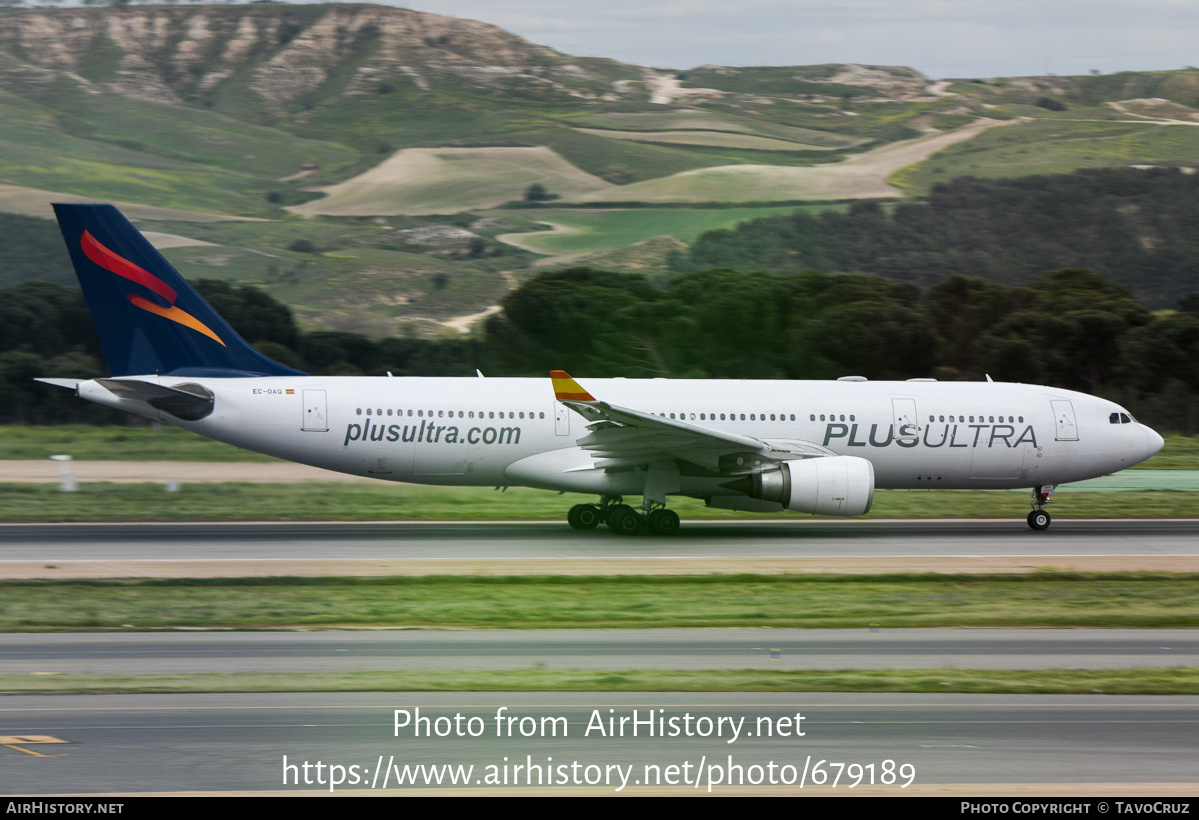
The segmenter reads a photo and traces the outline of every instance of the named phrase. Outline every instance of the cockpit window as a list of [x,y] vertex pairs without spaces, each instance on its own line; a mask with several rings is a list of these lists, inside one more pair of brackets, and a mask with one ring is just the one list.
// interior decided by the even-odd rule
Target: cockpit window
[[1120,413],[1121,423],[1131,423],[1133,420],[1128,414],[1124,413]]
[[1120,414],[1117,412],[1112,412],[1109,417],[1109,423],[1114,424],[1120,424]]

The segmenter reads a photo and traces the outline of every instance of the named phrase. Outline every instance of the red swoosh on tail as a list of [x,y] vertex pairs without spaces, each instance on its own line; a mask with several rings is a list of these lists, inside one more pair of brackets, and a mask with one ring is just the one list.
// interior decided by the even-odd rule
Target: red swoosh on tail
[[85,230],[81,239],[81,247],[86,256],[97,265],[124,278],[131,280],[151,290],[173,305],[177,297],[176,291],[156,276],[125,259],[103,245]]
[[224,342],[209,328],[197,319],[174,305],[177,295],[176,291],[159,278],[112,251],[106,247],[85,230],[81,238],[81,249],[90,260],[102,268],[145,287],[166,300],[169,306],[163,307],[134,294],[128,294],[127,298],[134,306],[182,325],[205,335],[225,347]]

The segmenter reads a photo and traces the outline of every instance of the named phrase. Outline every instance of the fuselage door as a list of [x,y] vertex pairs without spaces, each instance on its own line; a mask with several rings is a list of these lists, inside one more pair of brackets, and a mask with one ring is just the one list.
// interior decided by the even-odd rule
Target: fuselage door
[[304,413],[302,423],[302,431],[315,432],[328,432],[326,396],[326,390],[303,390]]
[[897,438],[918,438],[921,428],[918,423],[915,399],[893,399],[893,418],[895,426],[895,434]]
[[1078,441],[1078,436],[1076,419],[1072,403],[1067,400],[1050,400],[1055,418],[1055,438],[1059,441]]
[[556,435],[561,436],[569,435],[570,429],[570,421],[569,417],[570,411],[567,407],[559,402],[555,402],[555,431]]

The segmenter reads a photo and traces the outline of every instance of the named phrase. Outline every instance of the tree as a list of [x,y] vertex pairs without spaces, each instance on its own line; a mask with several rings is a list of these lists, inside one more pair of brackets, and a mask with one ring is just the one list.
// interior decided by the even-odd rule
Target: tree
[[532,183],[526,190],[524,196],[525,200],[529,202],[540,202],[547,201],[559,198],[557,194],[550,193],[542,183]]

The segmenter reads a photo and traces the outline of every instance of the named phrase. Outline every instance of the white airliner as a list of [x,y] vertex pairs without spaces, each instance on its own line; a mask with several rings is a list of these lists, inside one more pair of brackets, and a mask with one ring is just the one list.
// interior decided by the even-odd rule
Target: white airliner
[[[308,376],[268,359],[243,341],[115,209],[104,204],[54,206],[113,376],[94,380],[44,379],[97,403],[118,408],[250,450],[344,473],[425,484],[519,486],[597,495],[600,503],[574,505],[567,516],[572,527],[589,530],[604,521],[616,533],[674,533],[680,520],[665,504],[672,494],[701,498],[711,507],[766,512],[784,511],[856,517],[869,511],[875,489],[1033,489],[1029,527],[1045,530],[1054,486],[1108,474],[1142,462],[1162,449],[1163,438],[1110,401],[1067,390],[1023,384],[938,382],[926,379],[875,383],[855,376],[835,381],[770,381],[585,379],[582,385],[560,370],[547,379],[327,377]],[[622,502],[624,495],[643,498],[639,510]]]

